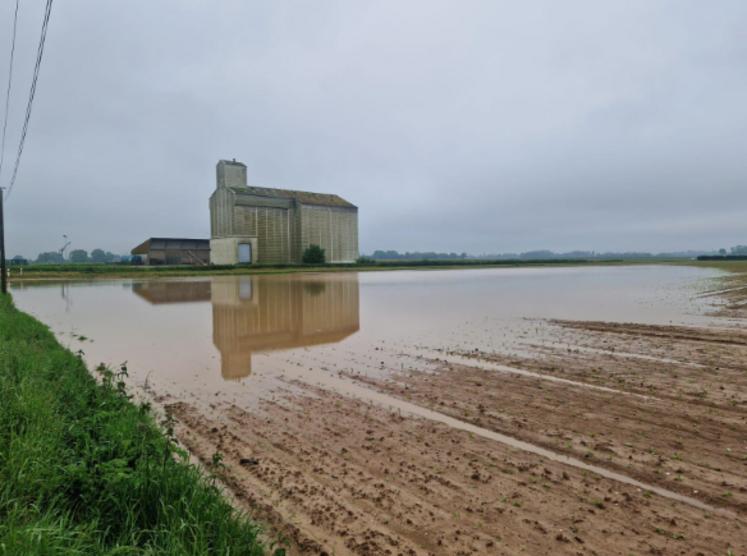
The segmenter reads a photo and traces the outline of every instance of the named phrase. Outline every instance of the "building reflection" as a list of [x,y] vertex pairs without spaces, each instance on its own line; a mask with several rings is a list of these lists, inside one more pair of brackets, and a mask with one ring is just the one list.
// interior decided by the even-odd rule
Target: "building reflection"
[[150,281],[133,283],[133,292],[152,304],[203,302],[210,301],[212,305],[213,343],[221,354],[221,372],[225,379],[240,379],[251,374],[253,353],[334,343],[341,341],[359,330],[359,288],[357,274],[347,274],[321,277],[305,275],[257,276],[227,276],[198,281]]
[[164,281],[152,280],[154,281],[136,282],[132,284],[133,292],[147,301],[152,304],[175,304],[197,302],[206,302],[211,300],[211,289],[209,280],[197,281]]

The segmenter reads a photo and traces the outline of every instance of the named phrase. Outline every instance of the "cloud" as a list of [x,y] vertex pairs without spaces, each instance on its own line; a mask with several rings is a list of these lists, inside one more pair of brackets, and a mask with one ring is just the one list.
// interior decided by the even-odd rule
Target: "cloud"
[[[7,206],[9,255],[56,249],[64,232],[77,247],[125,252],[149,235],[209,236],[207,199],[214,186],[214,165],[219,158],[234,157],[247,163],[252,184],[336,192],[360,206],[361,250],[381,248],[489,252],[533,249],[662,250],[721,247],[745,241],[747,160],[742,152],[747,128],[747,5],[739,1],[723,1],[717,10],[696,1],[540,2],[446,1],[316,2],[168,1],[94,2],[79,0],[55,4],[28,143],[16,188]],[[41,18],[41,7],[22,4],[10,145],[14,149]],[[10,25],[10,6],[0,8],[0,27]],[[8,70],[1,50],[0,76]]]

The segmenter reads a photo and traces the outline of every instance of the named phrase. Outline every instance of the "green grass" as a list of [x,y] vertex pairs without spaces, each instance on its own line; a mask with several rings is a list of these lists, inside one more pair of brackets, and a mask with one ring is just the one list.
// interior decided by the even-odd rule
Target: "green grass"
[[395,270],[439,270],[473,268],[589,266],[670,265],[679,265],[717,268],[732,272],[743,272],[747,270],[747,261],[697,261],[690,259],[668,259],[646,258],[642,259],[575,260],[571,259],[533,260],[482,260],[478,259],[454,260],[367,260],[361,263],[316,265],[305,264],[232,266],[136,266],[120,264],[67,263],[63,264],[34,264],[22,267],[11,267],[11,280],[15,282],[62,279],[89,279],[179,277],[207,275],[237,275],[280,274],[304,272],[339,272],[352,271],[357,272]]
[[62,347],[43,324],[14,308],[10,297],[0,295],[0,555],[112,554],[120,555],[181,554],[259,555],[266,552],[258,539],[258,528],[230,506],[210,478],[188,462],[186,455],[159,429],[146,405],[135,405],[126,394],[121,374],[101,369],[101,380],[96,382],[79,357]]
[[426,270],[435,269],[482,268],[505,267],[599,265],[619,264],[623,262],[618,260],[596,260],[592,261],[568,259],[519,261],[515,260],[468,260],[381,260],[358,263],[302,264],[290,264],[231,266],[208,265],[204,266],[138,266],[114,264],[77,264],[73,263],[61,264],[34,264],[22,267],[11,267],[11,280],[18,281],[63,278],[125,278],[241,274],[275,274],[305,272],[364,271],[418,269]]

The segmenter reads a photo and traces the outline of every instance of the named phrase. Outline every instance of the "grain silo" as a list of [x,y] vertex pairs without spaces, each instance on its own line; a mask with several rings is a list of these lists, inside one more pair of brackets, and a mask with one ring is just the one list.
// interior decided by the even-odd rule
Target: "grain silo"
[[217,265],[247,263],[277,264],[300,263],[305,249],[311,245],[318,245],[325,250],[326,263],[352,263],[358,258],[358,208],[338,195],[252,186],[248,185],[246,167],[242,162],[221,160],[217,165],[217,187],[210,198],[211,230],[211,263]]

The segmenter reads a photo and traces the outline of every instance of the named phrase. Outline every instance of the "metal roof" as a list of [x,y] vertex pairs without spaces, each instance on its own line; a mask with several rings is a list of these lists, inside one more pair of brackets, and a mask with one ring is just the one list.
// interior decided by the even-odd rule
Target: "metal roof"
[[335,194],[330,194],[293,190],[282,189],[253,186],[247,186],[245,187],[230,187],[229,189],[238,194],[244,194],[269,197],[292,199],[302,204],[336,207],[349,208],[358,208],[346,200]]
[[132,249],[131,254],[135,255],[140,254],[147,254],[150,250],[157,249],[168,249],[173,250],[177,249],[192,250],[210,250],[210,239],[174,238],[152,237]]

